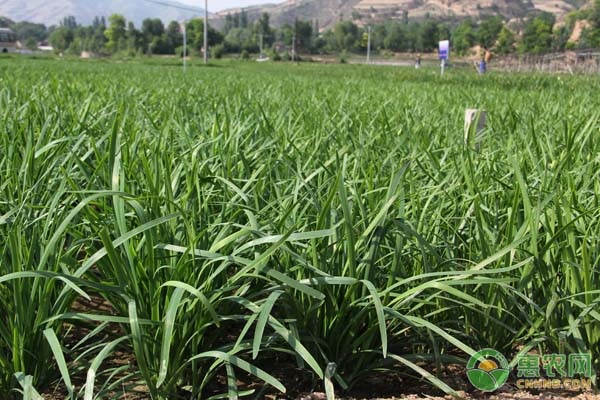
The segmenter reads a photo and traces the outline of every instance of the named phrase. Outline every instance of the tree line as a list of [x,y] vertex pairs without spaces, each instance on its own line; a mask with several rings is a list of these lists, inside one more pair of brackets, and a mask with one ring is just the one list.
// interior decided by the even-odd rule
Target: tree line
[[[225,16],[222,28],[218,30],[208,25],[208,41],[211,55],[217,58],[227,53],[248,54],[258,52],[261,45],[276,58],[290,53],[292,44],[298,53],[309,54],[352,52],[360,52],[366,50],[368,39],[367,25],[371,31],[372,51],[387,52],[434,52],[440,40],[451,39],[453,53],[461,55],[467,54],[476,44],[502,55],[515,52],[537,54],[568,49],[600,47],[600,0],[595,0],[593,7],[569,14],[563,24],[557,24],[554,15],[547,13],[538,13],[516,21],[506,21],[498,16],[490,17],[477,21],[468,18],[460,20],[436,20],[431,18],[419,21],[411,21],[406,13],[401,20],[390,20],[378,23],[369,23],[361,19],[360,15],[353,15],[353,19],[340,21],[330,29],[322,31],[317,21],[307,21],[296,19],[293,23],[275,27],[271,25],[269,13],[264,13],[252,21],[244,11]],[[41,42],[48,41],[57,52],[77,55],[84,51],[105,55],[182,54],[183,28],[179,22],[172,21],[166,25],[159,19],[145,19],[139,28],[121,15],[113,14],[107,19],[97,16],[89,26],[80,25],[73,16],[65,17],[58,25],[49,27],[29,22],[15,22],[0,16],[0,27],[11,27],[25,46],[34,49]],[[192,54],[202,52],[203,40],[203,19],[193,19],[186,22],[187,44]],[[569,41],[575,25],[582,20],[588,21],[583,26],[579,40],[575,43]]]

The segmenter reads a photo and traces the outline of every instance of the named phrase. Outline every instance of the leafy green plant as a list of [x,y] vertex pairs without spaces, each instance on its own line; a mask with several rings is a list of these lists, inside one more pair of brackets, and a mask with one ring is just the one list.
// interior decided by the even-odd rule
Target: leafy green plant
[[[219,394],[233,399],[255,390],[237,386],[238,378],[249,375],[277,391],[287,390],[271,360],[282,356],[310,374],[330,397],[386,369],[422,378],[450,394],[453,390],[431,371],[449,363],[460,363],[477,349],[490,346],[509,356],[528,349],[591,352],[598,369],[599,337],[597,247],[599,212],[597,175],[598,81],[587,77],[491,74],[482,80],[458,68],[443,77],[409,69],[339,65],[216,62],[215,68],[189,68],[184,76],[177,61],[147,58],[127,62],[5,58],[0,65],[0,396],[36,395],[54,389],[71,398],[104,398],[141,388],[153,398],[203,398]],[[463,114],[466,107],[486,108],[490,119],[477,152],[463,144]]]

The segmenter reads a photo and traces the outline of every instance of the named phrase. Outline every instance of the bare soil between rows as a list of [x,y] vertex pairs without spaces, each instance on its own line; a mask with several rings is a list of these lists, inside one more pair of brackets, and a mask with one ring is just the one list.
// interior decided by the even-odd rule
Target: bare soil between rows
[[[397,399],[414,400],[456,400],[453,396],[445,394],[435,388],[425,380],[407,377],[405,373],[380,373],[372,376],[359,383],[348,393],[336,393],[336,400],[393,400]],[[545,390],[536,390],[526,391],[520,390],[512,383],[508,383],[494,393],[486,393],[473,389],[468,382],[462,366],[449,366],[439,375],[443,380],[456,390],[461,398],[467,400],[559,400],[566,399],[589,400],[600,400],[600,395],[597,391],[593,392]],[[288,394],[282,394],[249,376],[238,375],[238,387],[240,391],[254,389],[255,393],[245,398],[250,399],[261,398],[267,400],[326,400],[326,396],[319,383],[315,387],[315,381],[309,372],[295,368],[291,364],[281,363],[275,371],[267,371],[283,383],[288,390]],[[118,393],[114,393],[108,398],[126,400],[145,400],[150,398],[144,387],[140,385],[134,391]],[[226,392],[226,376],[220,374],[207,389],[202,397],[206,398]],[[55,389],[54,393],[47,393],[43,395],[45,400],[61,400],[66,398],[60,389]],[[119,354],[129,362],[133,361],[130,355]],[[112,361],[118,363],[117,359]]]
[[[267,400],[327,400],[321,382],[308,370],[299,368],[291,357],[274,356],[256,364],[283,383],[287,390],[287,394],[282,394],[252,376],[241,373],[237,376],[238,391],[255,389],[255,393],[246,399],[263,398]],[[336,392],[336,400],[390,400],[395,399],[418,400],[454,400],[452,396],[446,395],[424,379],[403,367],[399,366],[397,371],[375,372],[359,382],[347,393]],[[445,365],[437,373],[434,365],[419,365],[434,374],[455,390],[464,400],[500,400],[504,399],[525,400],[558,400],[567,399],[590,400],[600,400],[598,389],[594,392],[543,390],[522,391],[511,380],[495,393],[484,393],[473,388],[468,381],[464,365]],[[115,392],[104,398],[124,400],[143,400],[150,399],[147,389],[141,382],[128,382],[120,393]],[[93,311],[111,314],[113,310],[107,301],[98,296],[93,296],[91,301],[80,299],[74,304],[73,311],[86,312]],[[227,379],[225,373],[216,376],[203,393],[203,398],[225,393],[227,389]],[[130,365],[133,370],[136,363],[134,355],[126,352],[117,351],[106,363],[113,366]],[[61,400],[67,398],[65,389],[62,383],[58,383],[41,394],[45,400]],[[77,325],[67,338],[67,345],[76,343],[90,331]],[[111,324],[108,335],[113,337],[125,334],[118,325]],[[79,389],[85,384],[86,375],[72,377],[73,384]]]

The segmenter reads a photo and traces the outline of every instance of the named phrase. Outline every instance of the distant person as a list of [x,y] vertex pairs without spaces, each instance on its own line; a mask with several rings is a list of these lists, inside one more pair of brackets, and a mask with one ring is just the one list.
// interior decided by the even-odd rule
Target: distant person
[[421,63],[422,59],[421,58],[421,54],[418,54],[415,61],[415,68],[418,69],[421,67]]
[[484,57],[483,59],[483,56],[477,65],[477,70],[480,75],[483,74],[485,74],[487,71],[487,64]]
[[493,55],[491,51],[485,48],[484,47],[484,51],[482,53],[481,58],[478,64],[477,65],[477,69],[480,75],[481,74],[485,74],[487,71],[489,62],[490,62],[493,57]]
[[489,64],[493,57],[493,53],[490,50],[486,49],[485,48],[484,59],[487,65],[488,64]]

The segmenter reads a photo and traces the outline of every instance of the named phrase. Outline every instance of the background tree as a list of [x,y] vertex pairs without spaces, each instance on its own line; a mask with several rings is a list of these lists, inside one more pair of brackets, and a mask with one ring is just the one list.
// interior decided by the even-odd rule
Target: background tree
[[0,16],[0,28],[11,28],[13,25],[14,27],[15,22],[10,19],[6,17]]
[[554,30],[552,39],[551,50],[557,52],[564,51],[566,47],[568,41],[571,35],[572,30],[566,25],[562,25],[555,29]]
[[430,52],[435,50],[438,46],[439,40],[439,32],[437,23],[435,21],[428,19],[421,26],[419,30],[419,36],[417,46],[417,50],[422,51],[426,51]]
[[103,52],[105,48],[107,37],[103,34],[106,29],[106,21],[104,17],[95,17],[92,24],[92,32],[89,45],[89,50],[95,53],[99,54]]
[[28,49],[33,51],[38,49],[38,43],[34,38],[30,37],[31,38],[27,38],[24,42],[24,46]]
[[87,50],[88,41],[91,36],[91,28],[83,26],[77,26],[77,27],[70,29],[73,35],[73,39],[70,44],[67,50],[67,54],[79,56],[81,52]]
[[98,17],[100,16],[95,16],[92,23],[92,27],[96,28],[97,27],[103,27],[105,30],[106,26],[106,21],[104,16]]
[[342,50],[350,51],[355,49],[359,46],[360,42],[360,35],[358,27],[350,21],[341,21],[334,26],[333,33],[336,41],[337,49]]
[[408,24],[404,26],[406,26],[407,46],[408,50],[423,52],[423,45],[421,37],[421,25],[415,22],[411,22]]
[[127,36],[126,33],[126,20],[122,15],[118,14],[112,14],[109,18],[109,25],[104,34],[107,39],[106,48],[109,53],[113,54],[121,50],[125,49]]
[[581,37],[579,45],[580,48],[600,47],[600,0],[595,0],[589,14],[588,20],[589,20],[591,26],[583,31]]
[[[15,23],[10,27],[15,33],[17,37],[22,43],[26,43],[33,44],[34,48],[37,48],[37,43],[46,40],[48,37],[48,32],[47,28],[44,24],[40,24],[23,21],[21,22]],[[28,47],[32,48],[28,44],[27,48]]]
[[248,16],[245,10],[243,8],[240,14],[240,22],[239,26],[242,28],[247,28],[249,23],[248,22]]
[[407,46],[408,42],[404,26],[405,25],[395,22],[389,24],[387,28],[385,37],[383,41],[383,45],[385,49],[397,52],[406,51],[408,47]]
[[224,27],[223,29],[223,33],[226,37],[227,33],[232,29],[236,27],[235,25],[234,27],[234,19],[232,15],[233,14],[228,13],[225,17]]
[[451,38],[451,31],[450,27],[448,23],[438,23],[438,28],[437,26],[438,34],[438,41],[445,40],[450,40]]
[[294,29],[296,36],[296,46],[298,50],[305,51],[311,51],[312,49],[313,29],[312,24],[308,21],[303,21],[299,19],[296,19],[294,25]]
[[598,47],[600,46],[600,31],[597,30],[591,27],[582,30],[579,40],[576,47],[580,49],[586,49]]
[[505,26],[504,26],[498,35],[497,44],[495,48],[495,52],[499,54],[508,54],[514,52],[515,48],[515,36],[513,32]]
[[64,19],[60,22],[60,26],[65,27],[69,29],[73,29],[77,28],[78,25],[74,16],[67,16],[63,18]]
[[144,40],[142,32],[140,30],[136,29],[134,23],[130,21],[128,24],[126,35],[127,39],[127,49],[129,53],[133,55],[139,51],[143,52],[144,48]]
[[64,53],[71,45],[74,39],[73,30],[63,26],[53,30],[49,37],[49,41],[52,46],[56,52]]
[[162,20],[158,18],[147,18],[142,21],[142,25],[141,32],[143,38],[144,50],[149,54],[166,54],[164,47],[163,37],[165,30]]
[[539,54],[550,51],[553,37],[552,35],[553,31],[554,19],[553,15],[548,16],[541,15],[533,18],[527,24],[520,43],[519,50],[522,53],[530,53]]
[[589,20],[591,24],[594,29],[600,30],[600,0],[595,0],[592,7],[589,17]]
[[259,35],[263,35],[263,42],[265,47],[269,46],[273,43],[274,39],[272,30],[270,26],[270,16],[267,12],[263,12],[258,20],[255,25],[255,34]]
[[281,42],[287,46],[291,46],[293,38],[294,32],[294,28],[291,24],[287,23],[283,25],[275,32],[276,41]]
[[465,19],[456,27],[452,33],[451,37],[453,49],[458,55],[462,55],[466,54],[469,49],[475,44],[475,23],[470,19]]
[[[600,0],[594,0],[593,7],[569,14],[564,25],[554,27],[555,17],[548,13],[533,14],[516,28],[524,32],[520,37],[506,27],[500,17],[486,18],[477,24],[471,19],[458,20],[450,18],[442,21],[430,18],[417,22],[390,20],[372,25],[371,45],[372,50],[435,52],[439,40],[451,38],[453,51],[460,55],[465,55],[473,45],[480,44],[501,54],[511,53],[517,48],[519,52],[541,53],[551,51],[563,51],[568,45],[574,49],[574,44],[567,43],[576,21],[583,19],[590,21],[590,27],[583,30],[578,47],[600,47]],[[167,27],[157,18],[144,20],[139,31],[122,16],[117,14],[110,16],[108,28],[104,17],[96,17],[90,26],[80,26],[72,15],[64,18],[59,25],[47,28],[43,25],[26,22],[16,23],[0,16],[0,25],[12,27],[20,41],[33,50],[42,40],[49,39],[57,51],[78,54],[82,50],[110,54],[127,49],[130,55],[141,51],[157,54],[174,54],[176,48],[181,47],[182,35],[178,21],[171,21]],[[267,48],[276,40],[290,47],[295,34],[297,50],[304,52],[328,52],[365,50],[367,42],[367,36],[364,29],[359,27],[351,21],[340,21],[332,29],[318,33],[318,20],[304,21],[297,18],[293,24],[286,24],[277,28],[271,27],[269,13],[264,13],[250,23],[244,10],[225,16],[225,26],[221,33],[209,26],[209,46],[224,45],[218,49],[221,54],[228,52],[258,53],[260,33],[264,35],[264,44]],[[188,42],[193,50],[200,51],[203,45],[203,19],[195,19],[187,22]]]
[[237,28],[232,28],[228,33],[224,40],[224,44],[226,52],[235,53],[239,53],[245,50],[245,51],[249,53],[258,51],[258,46],[252,33],[249,29]]
[[[384,41],[388,31],[391,24],[389,21],[384,24],[377,24],[373,26],[372,31],[372,36],[371,40],[372,44],[372,48],[377,50],[381,50],[385,48]],[[393,21],[394,24],[397,24],[399,22]]]
[[[202,50],[204,38],[204,23],[203,19],[192,19],[186,24],[188,45],[192,48],[198,51]],[[217,31],[209,25],[207,31],[208,29],[208,45],[212,46],[223,42],[223,35]]]
[[503,21],[501,17],[492,17],[486,19],[482,21],[477,29],[475,36],[478,44],[486,48],[492,48],[495,44],[497,40],[499,34],[502,29],[503,25]]
[[176,48],[182,45],[183,41],[183,36],[180,25],[177,21],[171,21],[166,29],[165,36],[165,44],[169,53],[174,54]]

